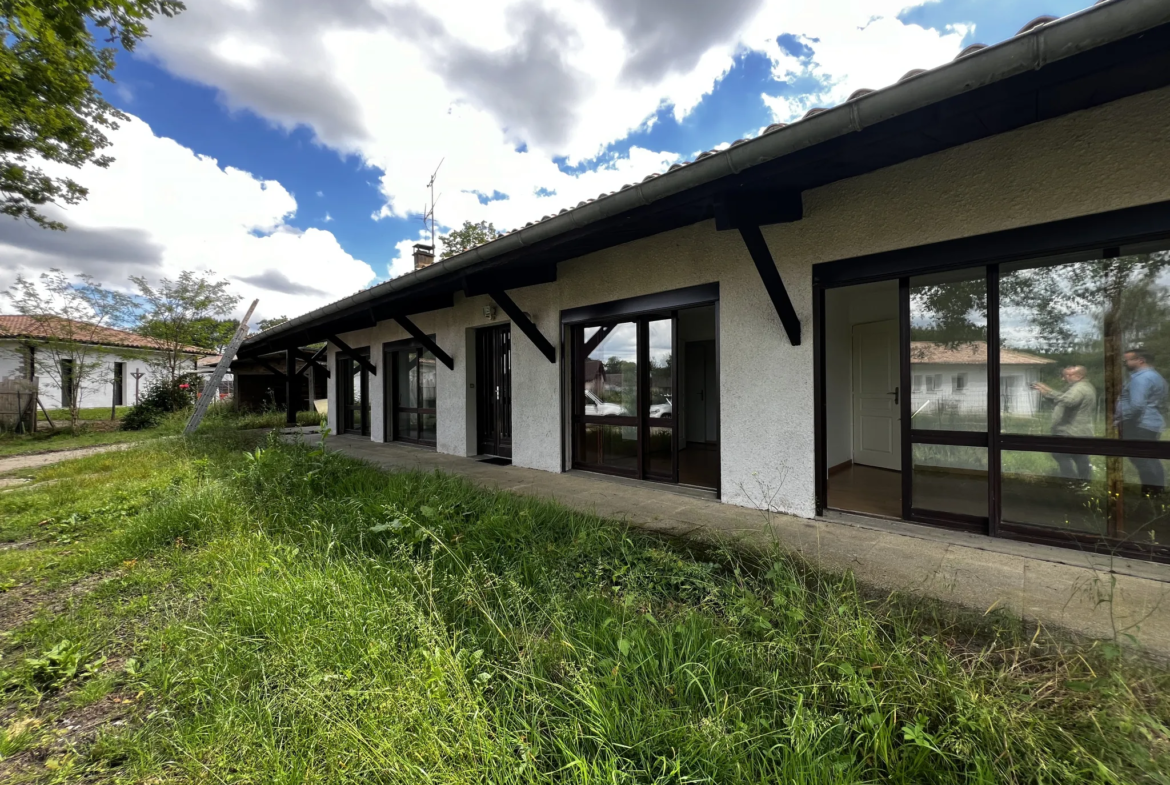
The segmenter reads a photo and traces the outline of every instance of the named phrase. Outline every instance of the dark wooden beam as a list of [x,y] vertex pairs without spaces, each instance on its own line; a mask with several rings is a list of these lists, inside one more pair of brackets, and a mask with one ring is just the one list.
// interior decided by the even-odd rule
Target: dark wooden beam
[[543,335],[528,317],[515,303],[506,292],[501,290],[490,293],[491,297],[509,317],[516,326],[520,328],[534,345],[543,353],[550,363],[556,363],[556,352],[554,347]]
[[799,191],[785,191],[779,192],[742,190],[717,196],[714,205],[714,212],[717,232],[738,229],[744,226],[758,226],[799,221],[803,218],[803,205],[802,196]]
[[330,335],[327,339],[331,342],[339,349],[342,354],[348,357],[356,362],[371,375],[377,376],[376,367],[366,358],[362,356],[350,347],[343,341],[335,335]]
[[285,373],[276,368],[260,357],[254,357],[256,358],[251,358],[254,362],[270,371],[273,374],[281,378],[285,378]]
[[741,235],[792,345],[799,346],[801,342],[801,326],[790,298],[774,262],[764,238],[758,226],[738,226]]
[[427,335],[405,315],[394,316],[395,321],[401,326],[416,340],[450,370],[454,370],[454,362],[452,357],[444,351]]
[[296,426],[298,375],[296,371],[296,363],[295,350],[289,349],[285,354],[286,417],[286,424],[290,426]]
[[308,368],[313,367],[322,372],[326,378],[330,378],[329,370],[323,365],[318,362],[328,350],[326,345],[312,355],[306,353],[299,350],[293,350],[293,354],[304,361],[304,365],[297,371],[297,375],[303,375]]

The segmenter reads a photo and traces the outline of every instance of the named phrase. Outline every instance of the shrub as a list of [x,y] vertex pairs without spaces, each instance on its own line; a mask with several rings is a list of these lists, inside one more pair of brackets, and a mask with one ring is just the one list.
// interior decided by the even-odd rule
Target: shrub
[[138,403],[130,409],[122,419],[121,426],[122,430],[140,430],[157,426],[165,415],[191,407],[194,403],[197,380],[194,374],[187,374],[172,380],[159,380],[153,383]]

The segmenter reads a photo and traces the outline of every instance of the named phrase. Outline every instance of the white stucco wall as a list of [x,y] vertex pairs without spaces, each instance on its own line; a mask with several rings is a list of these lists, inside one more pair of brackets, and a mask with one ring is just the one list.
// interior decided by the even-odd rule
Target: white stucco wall
[[[510,292],[520,307],[532,314],[544,335],[560,348],[560,310],[712,282],[719,282],[720,399],[722,499],[735,505],[762,506],[769,498],[776,508],[808,517],[814,513],[814,448],[811,271],[813,264],[1170,199],[1170,159],[1165,128],[1170,124],[1170,89],[1163,89],[960,147],[804,193],[805,219],[762,229],[803,326],[803,344],[791,347],[738,233],[718,233],[711,222],[692,226],[560,263],[557,282]],[[550,364],[518,330],[513,331],[513,432],[515,465],[558,472],[564,464],[561,364]],[[456,359],[454,372],[440,365],[438,379],[438,450],[457,455],[474,454],[474,366],[469,330],[489,323],[481,313],[489,298],[456,298],[455,307],[411,318]],[[382,440],[382,342],[408,337],[395,323],[341,336],[353,348],[369,346],[380,377],[371,383],[372,439]],[[330,422],[337,429],[336,373],[330,385]]]
[[[116,348],[88,350],[85,360],[86,364],[100,362],[102,366],[90,374],[81,387],[80,408],[110,407],[113,402],[113,367],[116,362],[125,362],[125,373],[123,381],[123,405],[135,404],[135,380],[131,374],[140,370],[144,375],[138,382],[139,395],[144,395],[157,376],[149,361],[154,354],[135,350],[124,356]],[[59,378],[59,374],[48,375],[41,366],[48,359],[43,352],[38,355],[36,374],[39,380],[39,396],[41,404],[47,409],[63,408],[60,386],[54,376]],[[24,377],[25,373],[24,351],[20,343],[13,341],[0,341],[0,378]]]

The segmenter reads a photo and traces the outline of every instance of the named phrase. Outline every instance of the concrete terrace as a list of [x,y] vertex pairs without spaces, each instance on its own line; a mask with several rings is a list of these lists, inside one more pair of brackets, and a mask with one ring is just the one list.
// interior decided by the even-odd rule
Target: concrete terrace
[[[573,471],[561,474],[493,464],[398,443],[379,444],[357,436],[329,436],[328,448],[388,470],[437,470],[465,477],[481,486],[555,500],[574,509],[628,522],[632,526],[670,536],[707,540],[734,541],[750,547],[777,544],[831,570],[850,570],[867,586],[922,595],[982,612],[1004,608],[1031,621],[1096,637],[1111,638],[1115,628],[1133,635],[1141,646],[1158,655],[1170,657],[1170,566],[970,535],[908,523],[849,516],[812,520],[723,504],[709,494]],[[1101,599],[1112,591],[1112,603]]]

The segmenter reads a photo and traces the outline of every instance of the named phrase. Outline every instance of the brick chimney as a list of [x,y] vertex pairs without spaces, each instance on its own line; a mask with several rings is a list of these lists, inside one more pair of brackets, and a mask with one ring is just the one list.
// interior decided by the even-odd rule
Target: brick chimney
[[413,248],[414,270],[417,271],[431,265],[434,261],[434,248],[432,245],[420,244],[415,244]]

